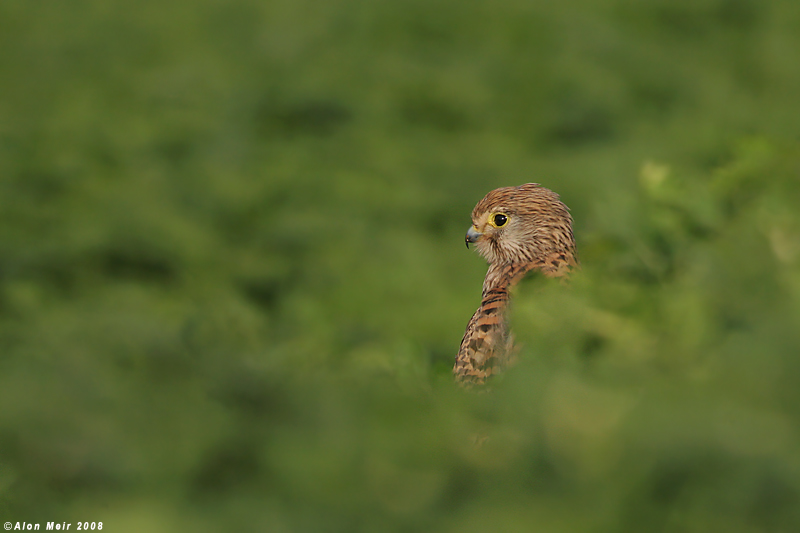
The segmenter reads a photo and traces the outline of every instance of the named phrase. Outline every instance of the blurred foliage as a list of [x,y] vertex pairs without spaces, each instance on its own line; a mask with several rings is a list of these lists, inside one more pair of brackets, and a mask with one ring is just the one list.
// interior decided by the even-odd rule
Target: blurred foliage
[[[55,2],[9,0],[0,4],[0,515],[4,521],[103,521],[109,531],[580,531],[759,532],[800,530],[800,148],[800,15],[795,0],[638,0],[374,2],[351,0]],[[478,303],[484,263],[462,247],[471,208],[489,189],[531,181],[554,188],[572,209],[583,268],[566,287],[533,277],[519,288],[512,319],[523,348],[519,363],[482,394],[459,390],[449,370],[467,320]]]

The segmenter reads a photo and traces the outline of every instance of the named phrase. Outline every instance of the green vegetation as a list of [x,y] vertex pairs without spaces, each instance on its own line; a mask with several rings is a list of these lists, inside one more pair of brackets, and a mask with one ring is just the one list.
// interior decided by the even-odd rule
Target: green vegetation
[[[0,522],[102,521],[107,531],[298,531],[787,532],[800,530],[800,17],[795,0],[422,1],[380,2],[349,0],[54,2],[7,0],[0,10]],[[521,286],[514,303],[513,328],[524,345],[519,363],[482,394],[458,389],[449,373],[466,322],[477,305],[485,263],[462,245],[472,207],[489,189],[531,181],[550,187],[572,208],[582,267],[568,287],[535,277]]]

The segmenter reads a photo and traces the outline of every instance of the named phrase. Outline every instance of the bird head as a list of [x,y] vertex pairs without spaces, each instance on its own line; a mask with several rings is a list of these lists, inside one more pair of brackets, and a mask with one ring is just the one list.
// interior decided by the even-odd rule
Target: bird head
[[467,245],[474,243],[479,253],[491,264],[528,263],[544,257],[553,252],[565,253],[574,251],[574,240],[572,230],[572,219],[566,206],[559,199],[557,194],[534,182],[516,187],[504,187],[489,192],[475,207],[472,213],[472,224],[465,237]]

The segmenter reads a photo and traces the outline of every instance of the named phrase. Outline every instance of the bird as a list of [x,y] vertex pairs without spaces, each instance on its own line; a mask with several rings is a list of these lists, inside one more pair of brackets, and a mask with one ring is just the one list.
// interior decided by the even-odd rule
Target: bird
[[550,278],[564,278],[579,265],[569,209],[554,192],[536,183],[527,183],[516,187],[503,187],[491,191],[477,203],[471,214],[472,224],[464,237],[468,249],[472,243],[489,264],[482,288],[481,304],[468,323],[456,357],[453,372],[457,382],[467,385],[481,385],[491,376],[500,372],[508,363],[513,351],[513,336],[509,333],[506,316],[510,299],[510,291],[528,272],[538,271]]

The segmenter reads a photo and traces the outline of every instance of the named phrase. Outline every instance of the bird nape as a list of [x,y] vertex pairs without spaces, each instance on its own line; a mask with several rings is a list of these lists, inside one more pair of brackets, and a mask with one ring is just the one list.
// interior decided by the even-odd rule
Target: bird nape
[[572,228],[572,219],[567,207],[554,192],[534,182],[516,187],[504,187],[489,192],[473,209],[471,226],[466,235],[467,246],[472,243],[490,264],[483,284],[481,305],[469,321],[457,355],[453,371],[457,382],[481,384],[490,376],[497,373],[507,364],[513,348],[513,339],[508,330],[506,314],[510,296],[509,292],[529,271],[537,270],[549,277],[564,277],[578,264]]

